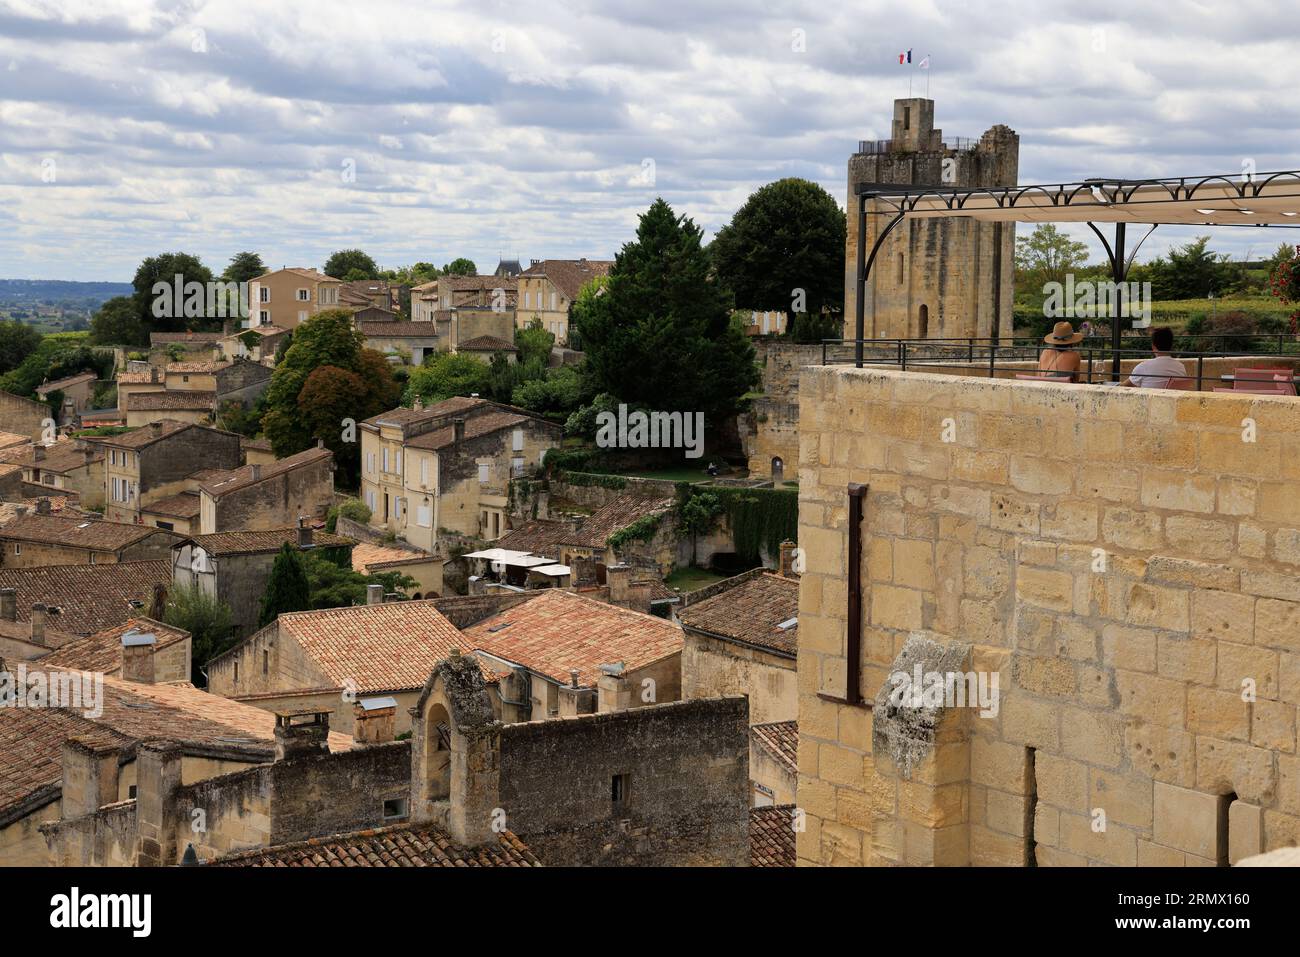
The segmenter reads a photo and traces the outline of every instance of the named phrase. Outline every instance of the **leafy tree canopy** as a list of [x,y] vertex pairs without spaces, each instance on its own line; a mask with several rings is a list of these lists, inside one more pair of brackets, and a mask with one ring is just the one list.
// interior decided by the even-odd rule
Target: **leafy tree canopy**
[[213,275],[197,256],[182,252],[160,254],[145,259],[138,268],[132,281],[138,314],[145,332],[144,341],[148,341],[148,332],[213,331],[220,329],[222,320],[216,317],[185,317],[183,303],[171,302],[170,315],[154,316],[155,294],[153,290],[156,283],[164,283],[170,288],[174,287],[176,275],[182,276],[182,291],[186,283],[195,282],[205,285],[213,280]]
[[27,324],[12,320],[0,321],[0,374],[7,373],[16,368],[40,345],[42,338],[41,334]]
[[472,276],[477,275],[477,266],[473,261],[467,258],[462,257],[454,260],[450,263],[445,265],[441,270],[442,274],[446,274],[466,276]]
[[1089,247],[1084,243],[1075,241],[1052,224],[1043,224],[1036,227],[1030,235],[1017,238],[1015,260],[1018,281],[1035,299],[1046,296],[1041,287],[1050,282],[1065,283],[1067,274],[1080,272],[1086,265]]
[[825,310],[842,312],[844,299],[844,252],[846,245],[846,216],[833,197],[817,184],[801,178],[786,178],[766,185],[755,191],[718,233],[710,249],[719,279],[734,292],[736,305],[746,309],[784,309],[791,318],[798,312],[817,314]]
[[439,353],[434,357],[426,360],[425,365],[411,372],[408,387],[409,398],[418,396],[428,404],[436,403],[455,396],[468,396],[476,393],[482,395],[488,392],[490,381],[489,366],[473,356],[461,353]]
[[266,268],[259,253],[248,251],[236,253],[223,273],[222,280],[239,283],[248,282],[266,273]]
[[323,270],[325,274],[337,279],[352,281],[352,279],[378,279],[379,271],[375,261],[361,249],[347,249],[333,253],[328,259]]
[[259,626],[264,627],[274,621],[279,614],[311,609],[309,587],[302,557],[294,546],[287,542],[281,548],[274,561],[263,597],[259,619]]
[[660,198],[641,217],[635,240],[625,245],[616,258],[604,294],[594,297],[582,321],[581,332],[591,393],[607,392],[631,404],[641,404],[650,408],[705,413],[706,422],[715,424],[739,408],[740,399],[758,381],[753,349],[740,326],[731,320],[730,293],[713,274],[709,257],[701,245],[701,230],[687,216],[680,217]]
[[129,296],[118,296],[105,301],[91,319],[91,342],[103,345],[149,345],[148,329],[142,319],[137,300]]
[[192,682],[201,687],[204,683],[201,666],[233,645],[232,613],[230,607],[196,585],[174,586],[168,591],[162,619],[165,623],[191,633]]

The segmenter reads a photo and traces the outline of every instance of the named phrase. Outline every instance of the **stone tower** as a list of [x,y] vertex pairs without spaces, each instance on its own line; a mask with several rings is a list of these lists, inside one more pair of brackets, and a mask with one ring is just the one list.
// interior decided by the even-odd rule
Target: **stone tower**
[[[919,337],[936,338],[1009,336],[1012,331],[1014,247],[1014,223],[980,223],[960,218],[904,221],[885,240],[868,277],[864,330],[865,337]],[[864,183],[948,188],[1015,185],[1018,177],[1018,135],[1007,126],[997,124],[976,140],[955,139],[945,143],[941,130],[934,129],[934,101],[922,98],[896,99],[890,140],[861,143],[848,163],[845,336],[854,336],[858,227],[856,187]],[[865,242],[868,255],[878,233],[891,219],[888,208],[873,201],[868,204]]]

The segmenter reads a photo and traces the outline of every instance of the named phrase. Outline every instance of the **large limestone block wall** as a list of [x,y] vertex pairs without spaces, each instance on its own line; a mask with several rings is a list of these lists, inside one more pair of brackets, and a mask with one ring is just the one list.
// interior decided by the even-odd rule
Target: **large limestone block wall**
[[[1300,690],[1300,408],[1294,399],[993,381],[925,374],[819,367],[801,378],[800,543],[807,559],[800,594],[798,802],[808,821],[796,844],[802,864],[1192,865],[1221,863],[1300,842],[1300,761],[1295,746]],[[926,720],[884,706],[888,675],[916,662],[998,676],[1000,693],[996,716],[981,717],[973,708],[938,707]],[[848,515],[846,485],[867,484],[862,523],[860,705],[842,704],[846,691]]]

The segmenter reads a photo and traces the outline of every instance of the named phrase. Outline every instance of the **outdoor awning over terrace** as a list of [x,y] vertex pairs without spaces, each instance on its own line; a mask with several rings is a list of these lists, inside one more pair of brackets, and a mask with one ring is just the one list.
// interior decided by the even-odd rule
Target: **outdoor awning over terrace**
[[[874,213],[890,216],[868,253],[865,242],[858,242],[855,347],[856,366],[862,367],[865,320],[865,286],[882,241],[906,218],[964,217],[983,221],[1028,223],[1085,222],[1101,240],[1110,262],[1113,282],[1124,282],[1138,248],[1158,225],[1300,227],[1300,170],[1140,180],[1092,179],[1069,184],[964,188],[956,189],[895,187],[885,184],[864,184],[858,187],[859,237],[865,237],[869,203],[875,203]],[[1118,380],[1121,360],[1121,322],[1112,321],[1113,376]],[[1126,228],[1129,223],[1152,227],[1126,256]],[[1114,225],[1113,241],[1108,241],[1096,224]]]

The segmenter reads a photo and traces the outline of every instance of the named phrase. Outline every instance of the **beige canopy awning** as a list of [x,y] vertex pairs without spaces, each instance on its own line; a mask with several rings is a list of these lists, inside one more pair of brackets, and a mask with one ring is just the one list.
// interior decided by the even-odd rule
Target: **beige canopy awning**
[[1175,224],[1206,226],[1300,226],[1300,170],[1269,173],[1237,174],[1145,180],[1091,180],[1068,184],[949,189],[903,189],[882,184],[863,184],[859,194],[906,218],[967,217],[979,220],[1030,223],[1087,222],[1096,223]]

